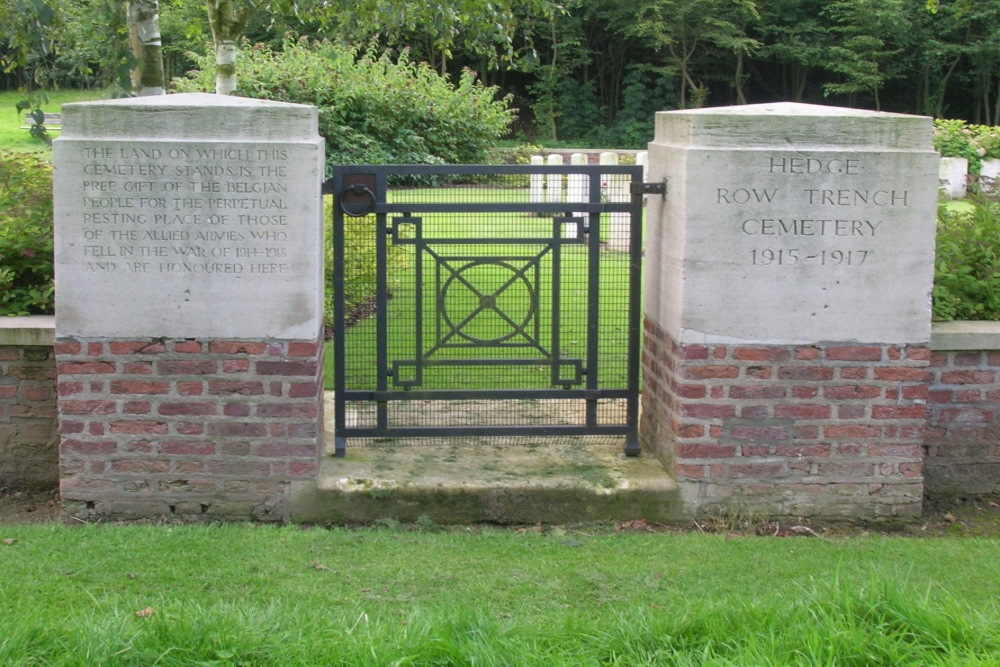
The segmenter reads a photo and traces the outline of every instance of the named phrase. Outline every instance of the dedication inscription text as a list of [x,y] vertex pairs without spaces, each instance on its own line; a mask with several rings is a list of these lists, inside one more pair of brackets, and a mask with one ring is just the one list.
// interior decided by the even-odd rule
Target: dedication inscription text
[[289,273],[290,246],[305,240],[296,238],[290,222],[294,197],[288,169],[289,151],[286,147],[235,148],[209,144],[146,146],[116,142],[97,142],[79,147],[82,195],[77,203],[84,242],[78,246],[87,272],[149,274],[227,274],[235,276],[257,276]]

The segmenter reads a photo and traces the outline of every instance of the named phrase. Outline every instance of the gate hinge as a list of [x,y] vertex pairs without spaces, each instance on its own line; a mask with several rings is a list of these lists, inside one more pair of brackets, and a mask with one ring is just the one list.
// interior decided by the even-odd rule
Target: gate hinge
[[630,186],[630,194],[635,195],[643,195],[648,194],[664,196],[667,194],[667,182],[665,178],[662,182],[641,183],[633,182]]

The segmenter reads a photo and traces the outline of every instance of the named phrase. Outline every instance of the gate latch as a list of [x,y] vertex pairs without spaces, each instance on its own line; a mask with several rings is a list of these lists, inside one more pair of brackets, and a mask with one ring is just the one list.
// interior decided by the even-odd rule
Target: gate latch
[[373,191],[376,187],[375,176],[371,174],[345,174],[344,179],[344,188],[340,194],[339,201],[340,209],[347,215],[353,217],[363,217],[374,211],[376,207],[376,197]]
[[633,182],[630,186],[630,194],[635,195],[648,195],[646,194],[665,196],[667,193],[667,182],[665,178],[662,182],[639,183]]

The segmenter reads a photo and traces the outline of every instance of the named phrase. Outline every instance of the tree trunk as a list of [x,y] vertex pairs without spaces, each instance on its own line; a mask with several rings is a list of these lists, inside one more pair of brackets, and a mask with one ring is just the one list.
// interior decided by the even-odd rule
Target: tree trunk
[[165,84],[161,37],[159,29],[158,0],[132,0],[128,6],[128,21],[130,40],[138,65],[132,74],[133,87],[139,96],[161,95],[165,94]]
[[240,0],[206,0],[206,6],[216,54],[216,94],[229,95],[235,92],[237,80],[236,75],[237,40],[241,37],[251,13],[249,5],[239,9],[235,6]]
[[740,51],[736,53],[737,59],[736,68],[734,76],[734,84],[736,95],[736,105],[744,105],[748,103],[745,95],[743,83],[744,83],[744,53]]
[[998,92],[995,98],[992,119],[988,121],[990,125],[996,125],[1000,124],[1000,78],[998,78]]
[[216,55],[216,94],[223,95],[230,95],[235,92],[237,83],[235,66],[237,51],[235,40],[226,40],[216,43],[215,47]]

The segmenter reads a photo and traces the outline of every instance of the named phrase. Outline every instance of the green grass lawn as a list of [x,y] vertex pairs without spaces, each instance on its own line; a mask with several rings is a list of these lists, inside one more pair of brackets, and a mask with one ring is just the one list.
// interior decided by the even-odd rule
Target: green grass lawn
[[[0,149],[23,151],[45,151],[49,149],[45,143],[37,139],[32,138],[27,130],[21,129],[24,124],[24,112],[18,112],[15,105],[25,97],[22,93],[14,92],[1,92],[0,97]],[[55,91],[49,93],[49,102],[43,106],[43,111],[50,113],[59,113],[63,103],[101,99],[105,96],[102,91]]]
[[1000,553],[998,540],[977,538],[763,538],[694,534],[617,533],[605,526],[546,531],[469,528],[459,531],[405,530],[392,526],[358,530],[252,526],[112,526],[0,525],[0,665],[770,665],[993,665],[1000,653],[1000,569],[991,566]]

